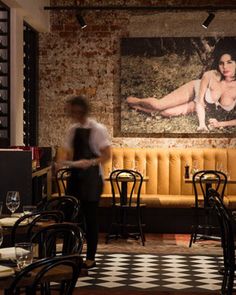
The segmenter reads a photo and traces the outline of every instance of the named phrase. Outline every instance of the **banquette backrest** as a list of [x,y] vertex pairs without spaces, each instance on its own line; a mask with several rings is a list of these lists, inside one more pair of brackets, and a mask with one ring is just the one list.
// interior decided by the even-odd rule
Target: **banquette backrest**
[[[111,187],[108,178],[111,171],[116,168],[126,168],[139,170],[148,179],[143,184],[141,198],[150,207],[172,207],[188,208],[194,206],[194,194],[192,184],[184,181],[185,166],[188,164],[191,170],[193,163],[197,163],[198,169],[216,169],[218,163],[222,163],[222,169],[228,172],[231,179],[236,179],[236,148],[140,148],[118,147],[112,147],[112,155],[110,160],[103,167],[105,180],[104,184],[104,188],[101,201],[101,206],[108,206],[111,202]],[[236,209],[236,184],[228,184],[226,190],[226,196],[225,201],[226,205],[233,209]],[[57,158],[59,158],[63,152],[62,148],[57,149]]]
[[[134,167],[144,173],[149,178],[143,185],[142,193],[147,194],[160,195],[188,195],[193,194],[192,184],[185,183],[184,179],[185,167],[187,163],[190,167],[190,171],[194,162],[196,162],[199,169],[215,169],[218,163],[222,163],[222,169],[230,173],[230,177],[236,179],[236,149],[216,148],[204,148],[200,149],[196,148],[188,148],[184,149],[178,148],[140,148],[114,147],[112,150],[112,156],[110,161],[104,165],[104,173],[105,177],[108,176],[110,171],[115,168],[134,168]],[[227,194],[236,195],[236,185],[227,185]],[[104,194],[110,194],[110,184],[106,180],[104,190]]]

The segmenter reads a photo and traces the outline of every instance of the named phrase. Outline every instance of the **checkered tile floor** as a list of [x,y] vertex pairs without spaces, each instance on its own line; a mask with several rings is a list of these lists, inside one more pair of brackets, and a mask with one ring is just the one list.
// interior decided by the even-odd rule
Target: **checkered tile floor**
[[222,266],[222,257],[212,256],[201,256],[195,255],[191,256],[183,255],[162,255],[140,254],[131,254],[108,253],[104,254],[97,254],[97,267],[89,270],[89,276],[78,278],[77,287],[90,288],[90,287],[107,288],[111,289],[114,288],[134,290],[161,290],[165,291],[176,290],[192,290],[198,291],[210,290],[212,291],[221,289],[222,276],[218,272],[219,267]]

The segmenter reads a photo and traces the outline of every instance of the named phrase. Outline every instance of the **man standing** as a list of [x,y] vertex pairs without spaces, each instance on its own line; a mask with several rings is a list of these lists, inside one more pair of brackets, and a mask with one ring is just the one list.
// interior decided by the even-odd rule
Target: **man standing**
[[77,96],[67,100],[67,110],[74,123],[69,129],[66,136],[65,147],[67,152],[65,161],[63,163],[72,168],[71,176],[68,181],[68,188],[67,193],[76,197],[79,199],[82,213],[84,218],[86,239],[87,243],[87,249],[86,260],[84,264],[84,268],[91,268],[96,266],[95,257],[98,241],[98,208],[100,196],[103,189],[102,168],[101,164],[102,164],[109,160],[111,153],[107,130],[104,125],[97,122],[89,117],[89,106],[85,98],[81,96]]

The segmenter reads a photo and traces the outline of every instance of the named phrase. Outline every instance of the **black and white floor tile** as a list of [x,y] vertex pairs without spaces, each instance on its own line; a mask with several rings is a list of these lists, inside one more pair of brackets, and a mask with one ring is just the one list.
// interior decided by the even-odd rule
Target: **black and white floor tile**
[[89,276],[78,278],[77,287],[84,287],[112,288],[143,290],[191,290],[210,290],[212,291],[221,289],[222,276],[218,272],[220,266],[222,266],[222,257],[215,256],[181,255],[164,255],[142,254],[135,254],[105,253],[96,255],[97,267],[89,270]]

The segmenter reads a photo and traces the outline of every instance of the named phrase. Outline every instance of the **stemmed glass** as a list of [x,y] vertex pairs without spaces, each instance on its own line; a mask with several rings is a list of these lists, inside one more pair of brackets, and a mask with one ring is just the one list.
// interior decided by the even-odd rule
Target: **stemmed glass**
[[192,164],[192,175],[193,175],[200,170],[198,168],[198,163],[195,159]]
[[20,243],[16,243],[15,246],[15,250],[16,260],[18,268],[18,270],[20,270],[29,265],[33,262],[33,244],[32,244],[28,242],[22,242]]
[[19,208],[20,204],[20,196],[18,191],[9,191],[7,192],[6,201],[6,207],[10,210],[12,214]]
[[216,165],[216,170],[222,172],[223,172],[223,163],[221,162],[217,162]]

